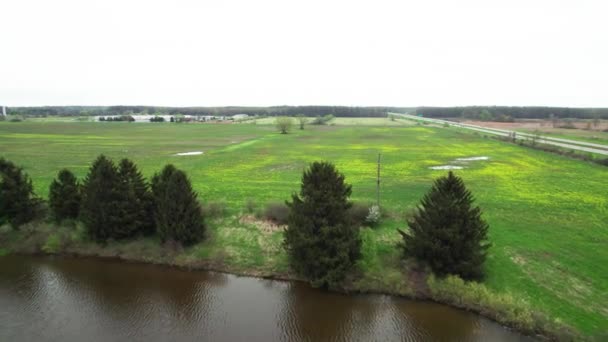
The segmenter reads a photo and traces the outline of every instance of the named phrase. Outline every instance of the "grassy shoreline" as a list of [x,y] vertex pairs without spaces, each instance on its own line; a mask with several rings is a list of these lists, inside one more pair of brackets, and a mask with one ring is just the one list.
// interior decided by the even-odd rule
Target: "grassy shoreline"
[[[261,251],[262,265],[248,265],[227,259],[222,260],[211,254],[201,257],[200,250],[217,247],[216,229],[212,229],[208,241],[186,248],[170,245],[161,245],[156,237],[140,237],[132,240],[120,241],[110,241],[104,246],[87,239],[82,225],[72,222],[62,225],[40,221],[25,225],[18,231],[13,230],[6,225],[0,228],[0,256],[12,254],[21,255],[56,256],[78,258],[98,258],[124,262],[148,264],[177,268],[189,271],[210,271],[252,277],[285,281],[306,281],[289,270],[285,260],[274,260],[268,256],[274,252],[269,249]],[[464,282],[458,277],[437,278],[420,269],[410,260],[384,268],[385,277],[378,277],[373,273],[363,271],[364,266],[360,265],[351,273],[340,287],[332,290],[348,294],[377,294],[398,296],[413,300],[423,300],[451,306],[478,314],[526,335],[541,339],[562,341],[581,340],[587,338],[563,323],[549,320],[546,314],[533,310],[529,303],[508,293],[496,293],[480,283]],[[211,222],[212,227],[226,229],[225,224],[232,220],[216,219]],[[275,251],[278,255],[283,252]]]

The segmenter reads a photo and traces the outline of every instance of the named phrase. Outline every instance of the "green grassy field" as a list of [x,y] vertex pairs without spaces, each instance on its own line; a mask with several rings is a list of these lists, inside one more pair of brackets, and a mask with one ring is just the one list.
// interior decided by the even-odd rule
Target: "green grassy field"
[[[357,118],[339,117],[331,120],[329,125],[346,126],[399,126],[410,125],[415,124],[410,121],[404,120],[392,120],[388,118],[377,118],[359,117]],[[276,118],[272,117],[268,117],[260,119],[249,119],[243,123],[250,123],[255,120],[256,124],[265,125],[274,125]],[[299,127],[297,123],[298,123],[297,118],[293,117],[294,128]],[[314,118],[311,117],[307,118],[308,122],[312,122]]]
[[94,116],[75,116],[71,117],[61,116],[47,116],[49,117],[31,118],[27,118],[27,122],[46,123],[56,123],[77,122],[94,122],[96,121]]
[[[263,232],[253,224],[240,222],[237,215],[249,199],[261,206],[266,203],[285,200],[298,189],[302,170],[313,160],[327,160],[333,162],[353,186],[353,200],[368,203],[375,199],[376,156],[382,154],[381,204],[394,215],[378,228],[362,230],[364,259],[360,263],[362,276],[357,280],[357,287],[363,289],[390,289],[395,293],[407,293],[396,244],[400,240],[396,228],[406,227],[401,217],[414,207],[436,177],[446,174],[428,167],[451,164],[466,167],[456,171],[473,192],[489,223],[492,246],[487,265],[486,287],[498,293],[509,292],[559,322],[572,326],[588,336],[608,331],[608,168],[451,129],[412,125],[386,126],[370,119],[367,125],[308,126],[304,131],[295,129],[288,135],[277,134],[272,125],[250,124],[175,124],[22,122],[18,123],[0,122],[0,155],[22,165],[34,180],[36,192],[43,197],[47,196],[49,184],[60,168],[68,167],[82,178],[95,157],[102,152],[115,160],[124,157],[132,158],[148,177],[168,162],[187,171],[202,201],[225,202],[232,216],[213,221],[210,240],[185,251],[179,258],[186,260],[221,260],[233,269],[257,269],[261,271],[285,271],[287,264],[280,246],[281,232]],[[487,155],[490,160],[456,163],[454,159]],[[175,152],[204,151],[201,156],[174,156]]]

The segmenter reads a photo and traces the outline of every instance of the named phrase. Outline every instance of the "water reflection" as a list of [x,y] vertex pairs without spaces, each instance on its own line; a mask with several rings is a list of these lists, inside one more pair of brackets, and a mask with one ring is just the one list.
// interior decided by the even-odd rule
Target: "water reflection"
[[0,341],[22,341],[145,340],[158,341],[181,340],[234,341],[381,341],[400,340],[423,341],[500,341],[523,340],[520,336],[477,316],[432,303],[414,302],[387,296],[348,296],[315,290],[302,283],[269,281],[208,272],[187,272],[158,266],[129,264],[89,259],[40,258],[10,256],[0,258]]
[[326,339],[337,341],[373,340],[375,328],[374,326],[376,311],[378,307],[374,302],[360,296],[349,296],[315,290],[302,283],[291,283],[284,295],[284,304],[282,310],[277,319],[282,324],[283,337],[287,340],[311,340],[316,341]]

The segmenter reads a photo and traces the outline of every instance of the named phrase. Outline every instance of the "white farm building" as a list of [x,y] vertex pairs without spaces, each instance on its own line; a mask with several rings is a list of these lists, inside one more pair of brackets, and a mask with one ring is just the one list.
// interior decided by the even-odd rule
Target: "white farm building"
[[237,121],[240,120],[246,119],[250,117],[249,116],[248,114],[236,114],[232,116],[233,120]]

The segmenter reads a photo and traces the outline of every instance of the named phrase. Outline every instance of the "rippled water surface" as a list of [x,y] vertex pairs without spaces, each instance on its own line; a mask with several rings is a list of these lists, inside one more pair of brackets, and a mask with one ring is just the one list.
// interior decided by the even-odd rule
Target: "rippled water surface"
[[525,338],[479,316],[433,303],[417,302],[389,296],[370,295],[346,296],[313,289],[302,283],[264,280],[207,272],[190,272],[150,265],[130,264],[92,259],[79,259],[9,256],[0,258],[0,341],[173,341],[190,340],[213,341],[523,341]]

